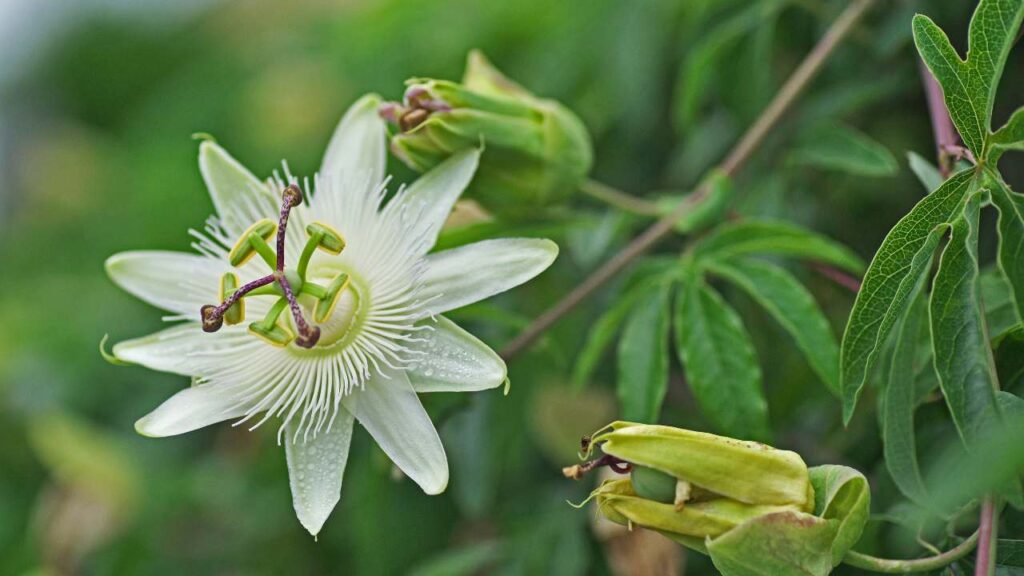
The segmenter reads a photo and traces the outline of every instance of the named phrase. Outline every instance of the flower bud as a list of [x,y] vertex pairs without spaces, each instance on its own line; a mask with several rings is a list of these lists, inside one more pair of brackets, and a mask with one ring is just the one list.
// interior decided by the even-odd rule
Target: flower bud
[[590,138],[581,121],[569,110],[556,101],[539,98],[501,74],[481,53],[474,51],[469,54],[463,83],[430,79],[410,80],[402,103],[388,103],[381,107],[380,114],[399,130],[391,139],[391,151],[414,170],[424,172],[460,150],[485,145],[486,151],[467,194],[493,210],[523,211],[556,201],[574,192],[591,167],[592,153]]
[[615,523],[652,529],[690,548],[709,555],[718,570],[726,576],[748,576],[752,574],[771,574],[779,576],[827,575],[859,538],[869,514],[869,493],[866,480],[857,471],[840,466],[822,466],[809,470],[799,455],[757,443],[664,426],[614,422],[583,442],[584,457],[588,457],[597,445],[605,456],[565,470],[566,475],[576,477],[582,472],[605,464],[618,471],[630,470],[630,477],[606,481],[590,494],[601,514]]

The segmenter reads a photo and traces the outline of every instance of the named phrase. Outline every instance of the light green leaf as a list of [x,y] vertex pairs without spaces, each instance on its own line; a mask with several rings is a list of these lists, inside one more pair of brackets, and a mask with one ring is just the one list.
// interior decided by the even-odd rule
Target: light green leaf
[[649,287],[642,292],[627,321],[618,348],[618,377],[617,390],[624,419],[638,422],[651,423],[657,422],[668,383],[669,359],[669,328],[671,284],[665,280]]
[[918,465],[914,424],[914,414],[919,394],[914,385],[922,362],[928,362],[926,368],[931,369],[931,355],[922,355],[918,345],[923,329],[927,329],[927,310],[923,278],[915,288],[908,307],[902,314],[895,327],[895,340],[887,382],[885,388],[881,416],[885,464],[896,485],[905,496],[916,503],[923,504],[927,502],[927,494]]
[[783,268],[766,262],[752,259],[734,259],[727,261],[715,260],[707,265],[711,271],[734,283],[745,291],[767,311],[789,332],[813,369],[832,392],[838,395],[838,345],[829,323],[809,292],[799,281]]
[[1024,106],[1015,111],[1007,123],[993,134],[989,140],[991,151],[988,159],[991,166],[996,165],[1001,154],[1007,150],[1019,150],[1024,151]]
[[809,469],[811,483],[814,487],[816,504],[814,515],[794,511],[766,514],[748,521],[718,537],[707,542],[706,548],[716,567],[725,576],[827,576],[860,537],[869,515],[870,495],[866,479],[858,471],[842,466],[821,466]]
[[915,152],[909,151],[907,154],[908,164],[914,174],[925,188],[926,192],[930,193],[940,187],[944,180],[938,168]]
[[993,362],[978,297],[980,290],[977,249],[978,235],[978,223],[982,194],[974,193],[968,199],[961,214],[953,221],[951,238],[941,257],[929,304],[935,365],[940,384],[959,434],[964,441],[972,440],[978,429],[995,408],[995,394],[998,387],[995,377]]
[[1024,0],[982,0],[975,11],[969,26],[967,59],[961,59],[944,32],[929,18],[919,14],[913,20],[914,39],[920,55],[941,86],[949,114],[967,147],[979,158],[986,158],[986,141],[990,134],[992,112],[996,89],[1008,54],[1024,14]]
[[846,126],[837,125],[824,127],[810,131],[804,141],[793,150],[789,157],[790,161],[796,164],[846,172],[854,175],[876,177],[894,175],[898,170],[898,162],[889,150],[866,134]]
[[960,207],[973,179],[973,170],[965,170],[954,175],[937,190],[923,199],[891,229],[870,264],[855,302],[843,338],[840,355],[840,368],[844,421],[850,422],[859,394],[877,359],[877,352],[888,336],[900,313],[907,306],[914,287],[929,270],[933,254],[944,234],[945,226]]
[[675,329],[678,355],[685,369],[689,385],[703,412],[712,423],[716,431],[729,436],[751,440],[768,440],[770,433],[766,401],[761,387],[761,372],[752,343],[736,312],[732,309],[694,273],[690,275],[676,300]]
[[[682,233],[690,233],[703,229],[719,222],[727,211],[735,194],[735,190],[729,177],[719,170],[714,170],[704,184],[708,187],[708,196],[704,198],[685,215],[677,221],[674,226],[676,231]],[[682,202],[688,201],[686,196],[665,196],[655,200],[659,215],[665,216],[674,212]]]
[[1011,289],[1018,319],[1024,318],[1024,195],[1013,192],[997,174],[990,174],[993,181],[992,201],[999,210],[998,231],[999,235],[998,264]]
[[841,244],[824,236],[796,225],[780,221],[764,220],[746,220],[720,226],[697,244],[694,250],[696,259],[707,258],[723,259],[756,254],[792,256],[834,265],[851,272],[859,274],[864,268],[863,263],[857,255]]

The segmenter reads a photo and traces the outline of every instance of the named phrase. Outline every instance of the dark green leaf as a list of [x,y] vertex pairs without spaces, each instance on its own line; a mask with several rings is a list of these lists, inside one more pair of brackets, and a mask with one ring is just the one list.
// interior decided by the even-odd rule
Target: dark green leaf
[[973,170],[965,170],[953,176],[934,192],[924,198],[890,230],[869,266],[849,319],[841,345],[840,366],[844,421],[850,422],[859,394],[877,359],[878,350],[889,334],[899,315],[908,304],[913,289],[929,271],[933,253],[944,234],[944,227],[961,205],[974,177]]
[[829,323],[809,292],[796,278],[784,269],[772,264],[758,260],[738,258],[726,261],[714,260],[707,265],[711,271],[734,283],[745,291],[778,321],[791,335],[813,369],[832,392],[838,395],[838,345]]
[[884,445],[884,453],[886,466],[896,485],[905,496],[916,503],[923,504],[927,499],[926,491],[918,465],[914,425],[914,414],[920,391],[915,389],[915,382],[922,360],[928,363],[927,369],[931,369],[931,355],[923,355],[918,344],[922,329],[927,327],[927,311],[925,293],[922,289],[924,283],[920,282],[916,287],[909,306],[901,316],[895,327],[895,339],[881,417]]
[[990,142],[991,150],[989,158],[990,165],[995,165],[1002,153],[1007,150],[1024,150],[1024,107],[1016,110],[1006,124],[994,133],[990,138]]
[[811,131],[803,142],[790,154],[790,160],[797,164],[845,172],[862,176],[891,176],[898,171],[897,161],[888,149],[867,135],[846,126],[829,126]]
[[941,257],[929,304],[935,364],[941,387],[958,431],[965,441],[972,438],[995,408],[995,393],[998,388],[990,349],[979,301],[980,286],[977,255],[978,223],[982,194],[974,193],[968,199],[960,215],[953,221],[951,238]]
[[967,59],[961,59],[944,32],[928,17],[918,14],[913,21],[914,38],[920,55],[941,86],[950,115],[965,143],[977,158],[986,158],[986,143],[991,127],[991,118],[996,89],[1008,54],[1024,14],[1024,0],[981,0],[970,22]]
[[998,264],[1012,291],[1018,319],[1024,318],[1024,196],[1012,191],[997,174],[993,174],[991,180],[993,181],[992,200],[999,211],[998,231],[999,235]]
[[703,258],[725,259],[752,254],[771,254],[803,258],[833,265],[858,274],[863,270],[863,264],[859,257],[843,245],[822,235],[790,223],[768,220],[747,220],[721,226],[699,242],[695,248],[695,255],[698,259]]
[[703,412],[712,423],[717,432],[742,439],[767,440],[770,435],[766,402],[761,387],[761,373],[752,343],[737,314],[695,274],[691,274],[677,298],[675,324],[677,351],[685,370],[689,385]]
[[[719,222],[729,207],[735,194],[730,178],[719,170],[715,170],[709,176],[705,184],[708,188],[708,195],[683,217],[675,222],[675,230],[681,233],[689,233],[706,228]],[[685,196],[665,196],[655,201],[659,212],[663,216],[670,214],[676,210],[681,202],[687,201]]]
[[653,423],[658,420],[668,383],[669,357],[669,327],[671,283],[662,281],[647,288],[641,293],[636,304],[631,310],[618,346],[618,375],[617,390],[624,419],[636,422]]
[[944,179],[938,169],[932,164],[916,153],[911,151],[907,153],[908,163],[912,171],[924,187],[928,193],[937,189],[942,183]]
[[1018,326],[1004,334],[996,341],[995,357],[996,371],[1002,386],[1006,388],[1014,388],[1024,376],[1024,326]]
[[787,0],[768,0],[756,3],[704,34],[699,43],[688,51],[676,82],[676,97],[675,116],[677,128],[681,131],[686,131],[698,116],[703,103],[710,93],[707,87],[715,76],[715,65],[723,56],[729,48],[739,42],[742,37],[760,27],[786,4]]
[[1001,270],[997,267],[991,267],[981,272],[981,296],[985,307],[986,321],[989,331],[990,337],[996,338],[1007,330],[1020,323],[1014,304],[1012,291]]

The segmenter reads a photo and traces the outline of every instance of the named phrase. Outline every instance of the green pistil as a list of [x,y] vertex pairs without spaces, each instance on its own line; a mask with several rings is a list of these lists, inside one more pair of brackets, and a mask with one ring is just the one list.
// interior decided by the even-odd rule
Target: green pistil
[[[208,305],[201,307],[201,318],[204,331],[211,332],[219,330],[223,323],[236,324],[244,321],[244,298],[250,296],[278,296],[277,300],[263,320],[249,324],[249,331],[275,346],[285,346],[294,341],[300,346],[311,349],[319,339],[320,328],[307,324],[297,300],[301,294],[309,295],[317,300],[313,315],[317,322],[324,322],[329,318],[342,292],[348,285],[348,275],[342,272],[326,287],[307,280],[308,267],[314,252],[318,249],[333,255],[339,254],[345,246],[344,238],[331,227],[316,221],[305,228],[309,238],[300,256],[297,269],[285,267],[285,231],[291,209],[302,202],[302,195],[298,187],[291,185],[282,192],[282,206],[279,224],[267,219],[256,222],[243,233],[229,254],[228,259],[233,266],[242,266],[256,253],[272,269],[270,274],[241,286],[236,275],[229,272],[222,277],[220,290],[222,303],[218,306]],[[279,322],[283,312],[290,307],[298,332],[297,336]],[[277,252],[267,242],[276,233]]]

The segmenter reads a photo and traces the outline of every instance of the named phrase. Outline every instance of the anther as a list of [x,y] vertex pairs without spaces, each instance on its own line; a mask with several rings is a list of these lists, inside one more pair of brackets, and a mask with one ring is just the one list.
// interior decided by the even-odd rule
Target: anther
[[325,322],[331,315],[339,299],[341,294],[349,284],[349,275],[345,273],[339,273],[331,282],[327,287],[324,295],[319,299],[314,312],[314,320],[318,322]]
[[266,243],[274,234],[277,229],[277,225],[269,219],[263,219],[250,226],[242,235],[229,254],[229,260],[232,266],[238,267],[248,261],[254,254],[259,253],[269,265],[274,266],[276,262],[276,256]]
[[[241,323],[244,319],[245,313],[245,304],[243,299],[239,298],[223,313],[223,320],[229,325],[233,325]],[[220,294],[222,302],[226,301],[239,289],[238,278],[236,274],[228,272],[221,277]]]

